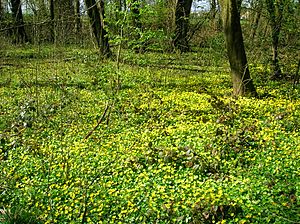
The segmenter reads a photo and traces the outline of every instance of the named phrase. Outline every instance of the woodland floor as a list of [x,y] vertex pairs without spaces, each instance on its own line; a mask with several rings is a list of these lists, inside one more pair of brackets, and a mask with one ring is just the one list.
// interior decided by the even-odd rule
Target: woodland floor
[[231,96],[231,83],[228,65],[224,56],[215,54],[208,49],[200,53],[174,54],[147,53],[138,55],[123,50],[119,64],[114,60],[100,60],[96,53],[90,50],[67,48],[27,48],[1,51],[0,74],[0,222],[7,223],[58,223],[234,223],[300,223],[300,87],[287,80],[274,82],[266,77],[266,67],[261,65],[250,65],[251,74],[259,94],[258,98],[235,98]]

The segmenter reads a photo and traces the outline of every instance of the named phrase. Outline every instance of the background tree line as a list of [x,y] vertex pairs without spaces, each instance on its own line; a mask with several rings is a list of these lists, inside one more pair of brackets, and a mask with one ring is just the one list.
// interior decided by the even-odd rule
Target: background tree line
[[292,0],[251,0],[247,1],[235,0],[213,0],[202,2],[187,0],[83,0],[0,0],[0,34],[2,43],[22,44],[26,43],[39,44],[54,44],[63,45],[70,44],[95,45],[103,56],[110,57],[113,53],[112,47],[119,46],[133,50],[140,53],[147,51],[154,51],[169,52],[174,51],[185,52],[205,48],[224,49],[224,36],[227,48],[227,54],[231,67],[234,90],[235,95],[242,95],[246,94],[257,95],[250,76],[246,52],[251,61],[258,60],[270,66],[270,77],[277,79],[282,79],[295,73],[291,67],[298,63],[299,71],[299,61],[298,57],[299,47],[299,29],[300,1]]

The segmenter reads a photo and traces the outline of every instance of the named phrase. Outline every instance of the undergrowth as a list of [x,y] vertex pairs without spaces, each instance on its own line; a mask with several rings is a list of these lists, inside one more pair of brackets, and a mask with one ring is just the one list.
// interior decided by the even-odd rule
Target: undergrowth
[[[283,82],[266,80],[255,66],[251,67],[260,98],[235,98],[231,96],[231,83],[227,65],[219,54],[215,60],[205,52],[180,55],[151,53],[140,55],[122,52],[120,68],[112,61],[101,61],[93,51],[78,49],[54,49],[49,48],[29,49],[2,52],[0,87],[0,222],[7,223],[224,223],[300,223],[299,195],[300,191],[300,147],[299,129],[300,114],[299,85],[293,85],[287,81]],[[218,62],[218,68],[213,61]]]

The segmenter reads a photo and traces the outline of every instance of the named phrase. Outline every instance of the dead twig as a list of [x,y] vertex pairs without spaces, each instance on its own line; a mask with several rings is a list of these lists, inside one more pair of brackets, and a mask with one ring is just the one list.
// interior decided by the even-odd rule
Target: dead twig
[[85,136],[84,140],[88,139],[99,126],[104,120],[107,113],[110,107],[111,106],[107,103],[104,111],[101,117],[98,121],[94,128]]

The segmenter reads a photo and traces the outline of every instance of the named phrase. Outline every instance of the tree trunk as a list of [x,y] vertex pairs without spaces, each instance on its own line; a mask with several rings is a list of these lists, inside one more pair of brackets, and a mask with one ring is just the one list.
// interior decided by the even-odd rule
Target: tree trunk
[[258,27],[261,16],[261,7],[259,7],[255,10],[257,11],[255,15],[255,19],[253,24],[252,27],[251,37],[252,41],[255,39],[256,34]]
[[[120,4],[124,11],[128,10],[127,9],[127,5],[126,0],[120,0]],[[123,3],[123,4],[122,5],[122,3]]]
[[174,46],[182,52],[186,52],[190,50],[190,49],[187,36],[189,28],[189,18],[191,10],[192,2],[192,0],[178,0],[176,7],[175,16],[175,24],[176,28],[175,29]]
[[54,0],[54,4],[55,18],[56,21],[55,26],[56,38],[59,39],[59,44],[68,43],[74,38],[75,23],[74,22],[74,1],[72,0]]
[[3,11],[2,0],[0,0],[0,21],[2,21],[3,17]]
[[236,0],[237,9],[240,16],[242,5],[242,1],[244,0]]
[[210,3],[210,17],[213,21],[213,23],[216,17],[217,9],[217,4],[216,0],[211,0]]
[[266,1],[267,5],[267,9],[269,14],[270,20],[271,31],[272,39],[272,78],[277,79],[281,79],[282,75],[281,69],[279,64],[278,53],[279,37],[282,23],[283,11],[282,13],[283,8],[282,1],[278,1],[275,5],[275,0],[268,0]]
[[19,0],[11,0],[11,8],[14,24],[15,27],[14,32],[14,42],[17,43],[24,43],[29,41],[27,40],[29,40],[25,30],[25,26],[23,18],[22,10],[21,5],[21,1]]
[[[166,13],[166,19],[165,23],[166,31],[167,35],[170,36],[175,35],[174,33],[176,25],[175,24],[175,16],[176,12],[177,0],[166,0],[165,7],[168,9]],[[170,47],[173,51],[174,46],[174,37],[170,43]]]
[[121,17],[120,14],[123,10],[122,4],[122,0],[116,0],[114,1],[115,5],[114,11],[115,21],[120,21]]
[[222,21],[221,21],[219,1],[217,0],[210,0],[211,7],[210,10],[210,17],[211,21],[210,21],[214,30],[222,30]]
[[102,29],[101,34],[102,39],[101,44],[100,52],[106,57],[110,57],[112,54],[111,50],[110,49],[109,43],[108,34],[104,27],[106,25],[104,24],[105,18],[105,4],[104,0],[100,0],[100,11],[101,29]]
[[257,94],[252,80],[250,74],[248,67],[246,55],[244,47],[242,32],[240,22],[240,15],[238,10],[238,6],[236,0],[222,0],[221,2],[223,25],[228,56],[231,70],[233,85],[233,95],[249,95],[256,96]]
[[50,0],[49,2],[50,8],[50,40],[53,44],[55,41],[55,20],[54,5],[54,0]]
[[81,32],[82,24],[81,26],[80,10],[80,2],[79,0],[75,0],[75,25],[76,33],[78,36]]
[[133,35],[136,42],[134,47],[133,45],[134,50],[138,53],[144,51],[144,47],[142,46],[143,44],[139,42],[141,36],[140,34],[142,30],[142,24],[140,20],[140,0],[132,0],[132,5],[130,9],[131,9],[132,17],[132,24],[135,30]]
[[222,0],[216,0],[217,10],[216,8],[216,13],[215,26],[214,24],[215,28],[219,31],[222,31],[223,29],[222,19],[221,16],[222,18],[221,14],[221,10],[220,1]]
[[85,2],[87,9],[88,15],[90,19],[90,23],[99,48],[100,52],[103,56],[107,57],[111,56],[111,53],[108,40],[107,33],[103,26],[103,21],[101,21],[101,16],[103,20],[104,18],[104,4],[103,0],[100,3],[101,8],[99,10],[98,8],[95,0],[85,0]]
[[273,78],[278,79],[280,79],[282,75],[281,69],[279,64],[278,53],[279,38],[280,30],[275,28],[276,29],[272,29],[272,66]]
[[132,3],[131,9],[133,20],[133,26],[136,28],[141,29],[142,25],[140,19],[140,4],[139,0],[132,0],[133,5]]

